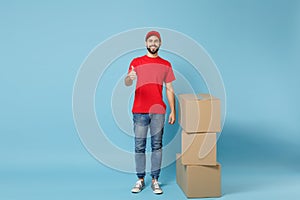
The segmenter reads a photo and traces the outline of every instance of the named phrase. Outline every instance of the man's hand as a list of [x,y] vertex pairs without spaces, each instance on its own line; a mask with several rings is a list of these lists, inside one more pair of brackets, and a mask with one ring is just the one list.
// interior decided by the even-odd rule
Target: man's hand
[[137,77],[136,73],[133,66],[131,66],[131,70],[127,75],[125,79],[125,85],[127,86],[131,86],[133,83],[133,79],[134,81]]
[[170,124],[174,124],[176,119],[175,113],[173,112],[171,112],[169,116],[168,124],[169,123]]
[[133,66],[131,66],[131,71],[129,72],[127,76],[132,80],[135,80],[137,76]]

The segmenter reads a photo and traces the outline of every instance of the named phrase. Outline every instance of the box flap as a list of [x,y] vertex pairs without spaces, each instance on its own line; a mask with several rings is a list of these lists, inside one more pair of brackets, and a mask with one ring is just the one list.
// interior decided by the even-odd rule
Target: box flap
[[209,100],[216,99],[215,97],[209,94],[206,94],[201,93],[197,94],[180,94],[179,96],[184,99],[187,100],[191,101],[194,100]]

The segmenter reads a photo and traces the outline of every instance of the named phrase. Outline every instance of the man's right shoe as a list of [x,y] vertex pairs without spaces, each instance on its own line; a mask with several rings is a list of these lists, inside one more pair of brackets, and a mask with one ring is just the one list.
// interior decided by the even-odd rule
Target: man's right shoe
[[134,193],[138,193],[142,191],[145,186],[145,184],[143,180],[138,180],[135,185],[132,189],[131,192]]

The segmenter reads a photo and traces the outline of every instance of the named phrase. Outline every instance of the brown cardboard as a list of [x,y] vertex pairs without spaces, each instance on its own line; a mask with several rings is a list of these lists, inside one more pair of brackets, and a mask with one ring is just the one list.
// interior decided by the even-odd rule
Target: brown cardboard
[[216,166],[189,165],[182,165],[180,154],[177,154],[176,169],[176,179],[177,183],[182,190],[188,198],[192,198],[215,197],[221,197],[221,165],[219,164]]
[[182,131],[182,164],[187,165],[217,165],[217,147],[216,143],[217,139],[216,133],[210,133],[192,134],[186,133],[183,129]]
[[179,123],[183,129],[187,132],[211,132],[215,133],[221,131],[220,114],[220,100],[214,97],[209,94],[181,94],[178,96],[179,100]]

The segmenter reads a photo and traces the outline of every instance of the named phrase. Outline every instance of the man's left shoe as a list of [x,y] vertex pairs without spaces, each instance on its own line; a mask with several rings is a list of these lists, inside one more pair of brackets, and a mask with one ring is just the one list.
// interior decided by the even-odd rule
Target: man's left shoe
[[156,179],[153,183],[152,181],[151,189],[152,188],[154,194],[162,194],[163,192],[158,182],[157,181]]

